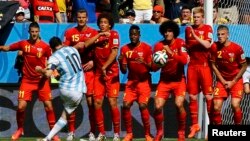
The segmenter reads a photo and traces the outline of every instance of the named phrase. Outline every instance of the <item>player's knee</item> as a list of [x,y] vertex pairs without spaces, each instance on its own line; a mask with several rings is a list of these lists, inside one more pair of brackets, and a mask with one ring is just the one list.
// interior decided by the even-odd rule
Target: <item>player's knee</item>
[[175,104],[177,108],[179,108],[183,107],[183,102],[181,101],[176,101]]
[[238,111],[236,110],[240,109],[240,103],[236,102],[232,102],[231,105],[234,111],[235,110]]
[[102,102],[103,104],[102,100],[98,99],[97,98],[94,102],[94,104],[95,108],[99,108],[102,107]]
[[139,108],[142,110],[147,108],[147,104],[143,103],[139,103]]
[[214,111],[218,111],[217,112],[221,111],[222,106],[215,104],[214,105]]
[[128,102],[124,102],[123,105],[123,109],[130,109],[131,105],[132,104]]
[[158,112],[156,111],[161,111],[163,109],[163,105],[158,103],[155,103],[155,111]]
[[89,107],[93,106],[94,102],[93,98],[90,97],[90,99],[88,96],[87,101],[88,107]]
[[27,105],[27,103],[26,102],[22,102],[22,101],[18,103],[18,110],[20,111],[24,111],[26,109]]
[[44,102],[44,107],[49,110],[52,110],[53,108],[52,102],[50,101],[44,101],[43,104]]
[[109,100],[110,107],[113,108],[117,107],[118,105],[117,100],[111,99],[113,100]]
[[205,96],[206,100],[212,100],[213,98],[212,92],[211,94],[206,94]]
[[25,111],[26,107],[27,106],[22,105],[18,105],[18,110],[21,111]]
[[190,101],[196,101],[197,99],[197,95],[191,94],[189,94]]

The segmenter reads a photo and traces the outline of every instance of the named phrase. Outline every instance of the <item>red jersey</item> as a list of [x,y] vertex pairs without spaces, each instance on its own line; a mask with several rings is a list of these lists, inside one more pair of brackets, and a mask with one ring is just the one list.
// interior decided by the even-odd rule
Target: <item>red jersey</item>
[[32,44],[28,41],[30,40],[24,40],[10,45],[10,50],[13,51],[18,50],[23,51],[24,64],[22,69],[23,77],[24,80],[28,80],[30,84],[30,82],[35,82],[33,83],[39,82],[42,77],[43,76],[39,73],[35,71],[35,67],[38,66],[42,66],[40,67],[45,68],[46,66],[47,59],[51,56],[52,52],[48,44],[42,41],[37,42],[34,44]]
[[233,80],[235,77],[239,72],[242,66],[240,65],[246,61],[244,53],[244,52],[241,46],[233,42],[229,43],[231,44],[227,46],[224,46],[217,42],[214,42],[211,48],[211,61],[216,63],[217,67],[221,74],[224,79],[228,81]]
[[[113,48],[119,48],[120,41],[119,40],[119,35],[117,31],[111,30],[110,32],[110,36],[108,37],[101,36],[98,40],[95,45],[94,55],[96,67],[96,74],[102,75],[102,69],[101,69],[103,65],[108,59],[108,58],[110,55]],[[116,59],[108,66],[107,71],[107,72],[111,72],[117,74],[119,71],[118,63]]]
[[134,47],[129,44],[126,45],[121,48],[121,53],[124,57],[123,56],[122,64],[127,64],[128,70],[129,70],[128,75],[128,79],[131,80],[148,80],[150,77],[150,68],[144,64],[140,63],[139,64],[136,60],[140,58],[144,58],[143,59],[146,64],[151,64],[152,60],[152,51],[151,46],[143,42],[140,42],[140,44],[138,46]]
[[[173,52],[173,54],[172,56],[168,55],[168,60],[165,66],[161,68],[160,82],[161,81],[181,81],[181,80],[184,76],[184,65],[188,63],[189,57],[186,50],[184,40],[180,39],[181,38],[176,38],[174,41],[169,47]],[[163,46],[166,45],[165,41],[161,41],[157,43],[156,44],[154,48],[154,52],[161,51],[165,51]]]
[[[190,60],[189,65],[201,65],[208,64],[209,60],[208,58],[209,56],[209,49],[208,49],[203,46],[196,40],[195,39],[192,35],[191,31],[191,27],[187,27],[185,30],[185,34],[186,44],[190,57]],[[211,42],[213,37],[212,36],[212,32],[213,34],[212,27],[209,25],[205,25],[205,24],[200,27],[196,27],[192,26],[195,33],[200,39],[209,41]]]
[[[97,30],[94,29],[90,27],[87,27],[85,30],[81,31],[76,28],[78,27],[74,27],[65,31],[64,38],[64,44],[69,46],[73,46],[77,44],[79,42],[84,42],[88,39],[93,37],[97,34],[98,34]],[[92,53],[93,48],[89,47],[87,48],[80,49],[77,51],[79,51],[81,58],[82,64],[84,64],[91,60],[92,60],[93,56],[93,51]]]
[[55,22],[55,13],[59,12],[58,6],[56,2],[56,0],[33,0],[31,1],[33,8],[34,12],[34,16],[38,16],[39,18],[39,22],[42,23],[51,23]]

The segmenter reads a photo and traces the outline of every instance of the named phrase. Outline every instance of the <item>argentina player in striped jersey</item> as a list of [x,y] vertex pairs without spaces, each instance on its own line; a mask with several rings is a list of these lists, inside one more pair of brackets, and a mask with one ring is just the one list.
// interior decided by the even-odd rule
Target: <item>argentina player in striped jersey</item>
[[242,77],[243,77],[244,91],[245,94],[250,94],[250,58],[248,57],[246,57],[247,64],[247,68]]
[[48,62],[48,66],[46,69],[42,69],[40,66],[36,66],[36,70],[41,73],[47,76],[48,77],[53,77],[53,71],[58,70],[60,76],[59,81],[59,87],[61,94],[60,96],[63,102],[64,108],[64,109],[60,118],[47,136],[41,141],[50,141],[53,137],[55,135],[67,124],[67,118],[77,107],[80,103],[82,98],[82,93],[86,93],[86,86],[83,71],[81,65],[80,55],[76,49],[72,47],[68,47],[63,46],[61,40],[57,37],[52,37],[49,42],[50,46],[53,51],[53,53]]

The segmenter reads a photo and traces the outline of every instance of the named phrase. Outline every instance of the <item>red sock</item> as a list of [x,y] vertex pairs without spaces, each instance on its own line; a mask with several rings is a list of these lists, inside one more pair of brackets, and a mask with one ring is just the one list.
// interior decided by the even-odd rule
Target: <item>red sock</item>
[[213,101],[211,100],[206,100],[207,106],[207,110],[209,118],[210,124],[212,123],[213,115]]
[[68,125],[69,130],[68,128],[69,132],[74,132],[75,130],[75,121],[76,115],[75,111],[71,113],[67,119]]
[[100,133],[105,134],[104,121],[103,113],[102,108],[98,108],[100,109],[95,109],[95,115],[98,115],[96,116],[95,116],[96,124],[98,129]]
[[150,123],[149,119],[150,119],[149,113],[147,108],[143,109],[140,109],[141,113],[142,123],[143,121],[145,135],[150,135]]
[[95,113],[94,106],[90,106],[89,109],[89,113],[90,127],[90,129],[91,127],[90,132],[95,133],[96,124],[95,123]]
[[163,125],[162,125],[164,118],[162,110],[161,112],[154,112],[154,118],[156,126],[157,132],[158,133],[163,133]]
[[16,117],[17,121],[18,129],[21,128],[23,128],[25,115],[25,111],[23,110],[18,109],[16,113]]
[[240,125],[242,120],[242,112],[240,108],[238,108],[238,109],[234,111],[234,122],[236,125]]
[[131,114],[130,109],[123,108],[122,111],[123,119],[125,124],[126,132],[128,133],[132,133],[132,118]]
[[114,128],[114,133],[118,133],[119,135],[120,131],[120,113],[118,107],[115,107],[111,109],[112,119],[113,124]]
[[46,114],[48,122],[50,129],[52,129],[55,124],[55,117],[54,110],[51,110],[45,109]]
[[193,125],[198,123],[198,105],[197,100],[191,100],[190,98],[189,109],[190,107],[191,120]]
[[178,131],[185,131],[186,119],[186,111],[184,111],[180,113],[178,112],[177,111],[178,125]]
[[222,123],[222,119],[220,111],[214,111],[213,116],[213,124],[217,125],[221,125]]

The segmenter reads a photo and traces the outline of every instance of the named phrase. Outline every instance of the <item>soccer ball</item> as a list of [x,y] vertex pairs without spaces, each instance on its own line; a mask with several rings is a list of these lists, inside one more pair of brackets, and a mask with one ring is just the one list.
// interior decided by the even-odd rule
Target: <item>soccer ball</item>
[[166,52],[158,51],[154,53],[153,56],[153,61],[157,66],[161,67],[165,66],[166,62],[167,64],[168,58],[168,54],[167,56]]

